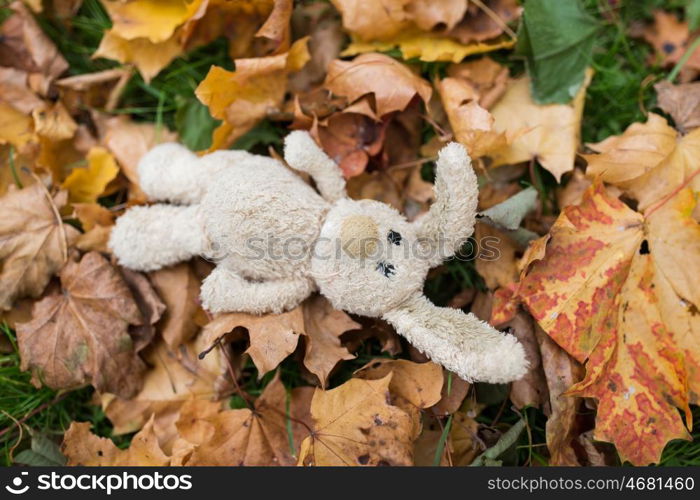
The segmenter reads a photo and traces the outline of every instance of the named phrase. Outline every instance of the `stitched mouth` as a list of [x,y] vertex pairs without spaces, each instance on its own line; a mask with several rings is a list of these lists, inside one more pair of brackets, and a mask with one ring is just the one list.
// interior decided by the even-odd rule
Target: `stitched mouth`
[[383,274],[384,276],[388,278],[396,273],[396,270],[394,265],[380,261],[377,265],[376,270],[377,270]]

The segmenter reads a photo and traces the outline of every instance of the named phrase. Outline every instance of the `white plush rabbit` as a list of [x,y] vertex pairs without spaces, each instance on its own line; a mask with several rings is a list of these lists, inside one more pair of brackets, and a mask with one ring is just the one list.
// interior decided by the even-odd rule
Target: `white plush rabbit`
[[218,151],[200,158],[178,144],[161,144],[144,156],[139,165],[140,187],[153,200],[172,203],[133,207],[117,220],[109,245],[122,266],[147,272],[201,255],[216,261],[216,267],[202,284],[201,299],[204,307],[213,312],[277,313],[295,307],[317,289],[338,309],[387,320],[418,349],[464,379],[503,383],[521,378],[528,366],[522,345],[512,335],[501,333],[473,316],[455,309],[436,307],[421,293],[428,270],[454,254],[472,233],[477,209],[478,186],[467,151],[457,143],[448,144],[439,154],[435,187],[436,201],[425,216],[412,224],[393,208],[373,200],[352,200],[346,197],[345,182],[338,166],[318,147],[308,133],[299,131],[290,133],[285,142],[285,161],[294,169],[310,174],[319,193],[283,164],[274,159],[238,151]]

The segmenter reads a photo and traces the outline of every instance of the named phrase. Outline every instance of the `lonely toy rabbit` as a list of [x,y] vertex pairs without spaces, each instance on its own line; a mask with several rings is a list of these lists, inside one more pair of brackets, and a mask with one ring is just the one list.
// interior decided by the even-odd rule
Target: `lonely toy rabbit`
[[454,142],[440,151],[435,187],[436,201],[424,217],[411,224],[393,208],[373,200],[352,200],[346,197],[345,182],[337,165],[318,147],[307,132],[292,132],[285,140],[285,160],[293,169],[310,174],[319,193],[277,160],[240,151],[218,151],[200,158],[178,144],[161,144],[144,156],[139,165],[140,186],[153,201],[170,202],[132,208],[118,220],[109,242],[120,264],[135,270],[150,271],[201,255],[217,261],[217,266],[202,284],[201,299],[204,307],[213,312],[238,311],[258,314],[283,311],[294,307],[317,289],[337,308],[360,315],[385,318],[415,347],[464,379],[503,383],[520,378],[528,368],[523,348],[513,336],[499,332],[473,316],[455,309],[435,307],[422,293],[423,283],[429,269],[455,253],[473,230],[477,205],[477,181],[465,148]]

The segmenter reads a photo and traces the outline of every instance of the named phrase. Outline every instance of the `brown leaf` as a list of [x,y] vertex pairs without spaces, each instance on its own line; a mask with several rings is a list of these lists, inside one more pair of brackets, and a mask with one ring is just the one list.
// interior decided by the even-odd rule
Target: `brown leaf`
[[146,276],[140,273],[124,268],[120,268],[122,276],[126,284],[129,288],[143,318],[143,324],[139,325],[135,325],[130,328],[130,334],[134,342],[134,348],[136,352],[140,352],[144,348],[149,345],[156,333],[155,325],[160,319],[163,313],[166,309],[166,304],[163,303]]
[[369,53],[358,56],[351,61],[335,60],[329,66],[324,86],[336,95],[347,97],[351,103],[368,94],[372,94],[374,98],[374,104],[373,108],[379,118],[394,111],[401,111],[405,109],[415,96],[419,96],[425,103],[429,103],[432,92],[431,86],[424,80],[411,71],[407,66],[386,55],[375,53]]
[[247,351],[258,370],[258,376],[261,377],[278,366],[284,359],[296,349],[300,333],[304,332],[304,322],[301,308],[296,308],[291,311],[279,314],[269,314],[260,316],[244,313],[227,313],[218,316],[205,327],[205,334],[212,338],[217,338],[239,327],[247,329],[249,335],[250,345]]
[[13,13],[0,25],[0,66],[14,67],[36,76],[36,84],[31,88],[42,95],[46,95],[51,82],[68,69],[68,64],[51,40],[44,33],[30,12],[21,1],[17,0],[9,5]]
[[392,374],[378,380],[353,379],[330,391],[316,390],[311,405],[311,412],[314,422],[314,433],[303,441],[298,464],[305,465],[328,466],[343,466],[362,465],[366,466],[387,465],[411,465],[413,461],[413,444],[411,440],[413,429],[413,418],[400,409],[389,403],[389,386]]
[[31,322],[18,325],[17,334],[22,362],[22,370],[31,369],[33,376],[32,382],[37,386],[43,383],[54,389],[70,389],[90,383],[99,391],[108,391],[127,397],[137,392],[141,386],[144,365],[135,352],[133,342],[128,332],[128,326],[142,324],[143,318],[128,288],[117,271],[99,254],[93,252],[85,255],[79,263],[70,260],[60,273],[61,289],[54,289],[34,305]]
[[[510,399],[517,408],[521,409],[527,406],[541,407],[545,403],[549,404],[549,396],[546,377],[542,364],[539,341],[535,334],[532,318],[524,312],[519,312],[512,320],[499,327],[506,327],[511,329],[514,335],[523,346],[530,365],[528,372],[520,379],[511,383],[510,394]],[[544,413],[549,413],[548,406]],[[550,376],[557,376],[551,372]]]
[[[212,415],[204,415],[202,419],[195,416],[188,418],[181,417],[177,423],[178,431],[196,446],[185,466],[253,466],[294,465],[295,459],[290,448],[287,426],[288,419],[286,407],[287,395],[278,373],[255,402],[254,409],[225,410]],[[183,408],[183,414],[192,403],[188,402]]]
[[504,31],[504,26],[518,18],[522,11],[522,7],[518,5],[518,0],[483,0],[484,8],[474,3],[470,3],[467,14],[464,18],[449,34],[458,40],[462,43],[477,42],[482,42],[500,36]]
[[181,263],[148,274],[154,287],[167,307],[158,326],[161,336],[170,348],[175,349],[181,344],[188,342],[197,332],[199,328],[196,322],[197,313],[201,307],[199,301],[200,288],[201,282],[195,274],[189,263]]
[[576,423],[578,411],[580,404],[580,398],[565,395],[565,392],[583,377],[583,367],[571,357],[536,325],[535,332],[540,352],[542,367],[544,371],[548,389],[551,412],[546,424],[546,435],[547,445],[550,455],[550,465],[559,466],[578,466],[579,464],[571,444],[577,433]]
[[441,390],[441,397],[437,404],[431,408],[432,413],[439,416],[453,414],[459,409],[469,391],[470,384],[453,373],[446,371],[444,375],[444,383]]
[[361,325],[352,320],[345,312],[334,309],[328,300],[320,295],[315,295],[305,301],[302,306],[304,322],[304,332],[306,343],[304,362],[304,366],[317,376],[323,386],[327,385],[327,380],[331,371],[339,361],[355,358],[341,343],[340,336],[346,331],[360,328]]
[[58,211],[67,202],[67,192],[60,192],[52,200],[43,185],[37,183],[21,190],[12,190],[0,198],[0,213],[4,214],[0,222],[0,310],[9,310],[16,298],[25,296],[38,297],[43,291],[52,275],[61,268],[67,257],[67,247],[78,235],[77,230],[62,223]]
[[671,115],[678,129],[684,133],[688,132],[700,126],[700,82],[688,83],[675,85],[665,80],[654,85],[657,95],[659,108]]
[[124,450],[117,448],[110,439],[98,437],[90,431],[90,422],[72,422],[64,437],[61,451],[67,459],[67,465],[72,466],[156,466],[160,467],[169,465],[170,459],[159,446],[153,424],[153,418],[132,439],[129,448]]

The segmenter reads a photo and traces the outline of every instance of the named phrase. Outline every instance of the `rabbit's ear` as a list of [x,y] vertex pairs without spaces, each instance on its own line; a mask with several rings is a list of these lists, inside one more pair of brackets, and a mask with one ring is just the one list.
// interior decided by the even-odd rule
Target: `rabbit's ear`
[[473,231],[477,211],[478,197],[478,183],[467,151],[460,143],[452,142],[441,150],[436,164],[435,199],[427,214],[415,222],[419,239],[431,245],[435,251],[431,253],[430,265],[437,265],[458,251]]
[[526,372],[529,366],[523,347],[514,336],[500,332],[471,314],[466,314],[457,309],[437,307],[422,295],[413,298],[397,308],[386,313],[382,316],[395,327],[398,333],[402,335],[413,345],[434,361],[468,381],[481,381],[493,383],[507,383],[521,378]]

